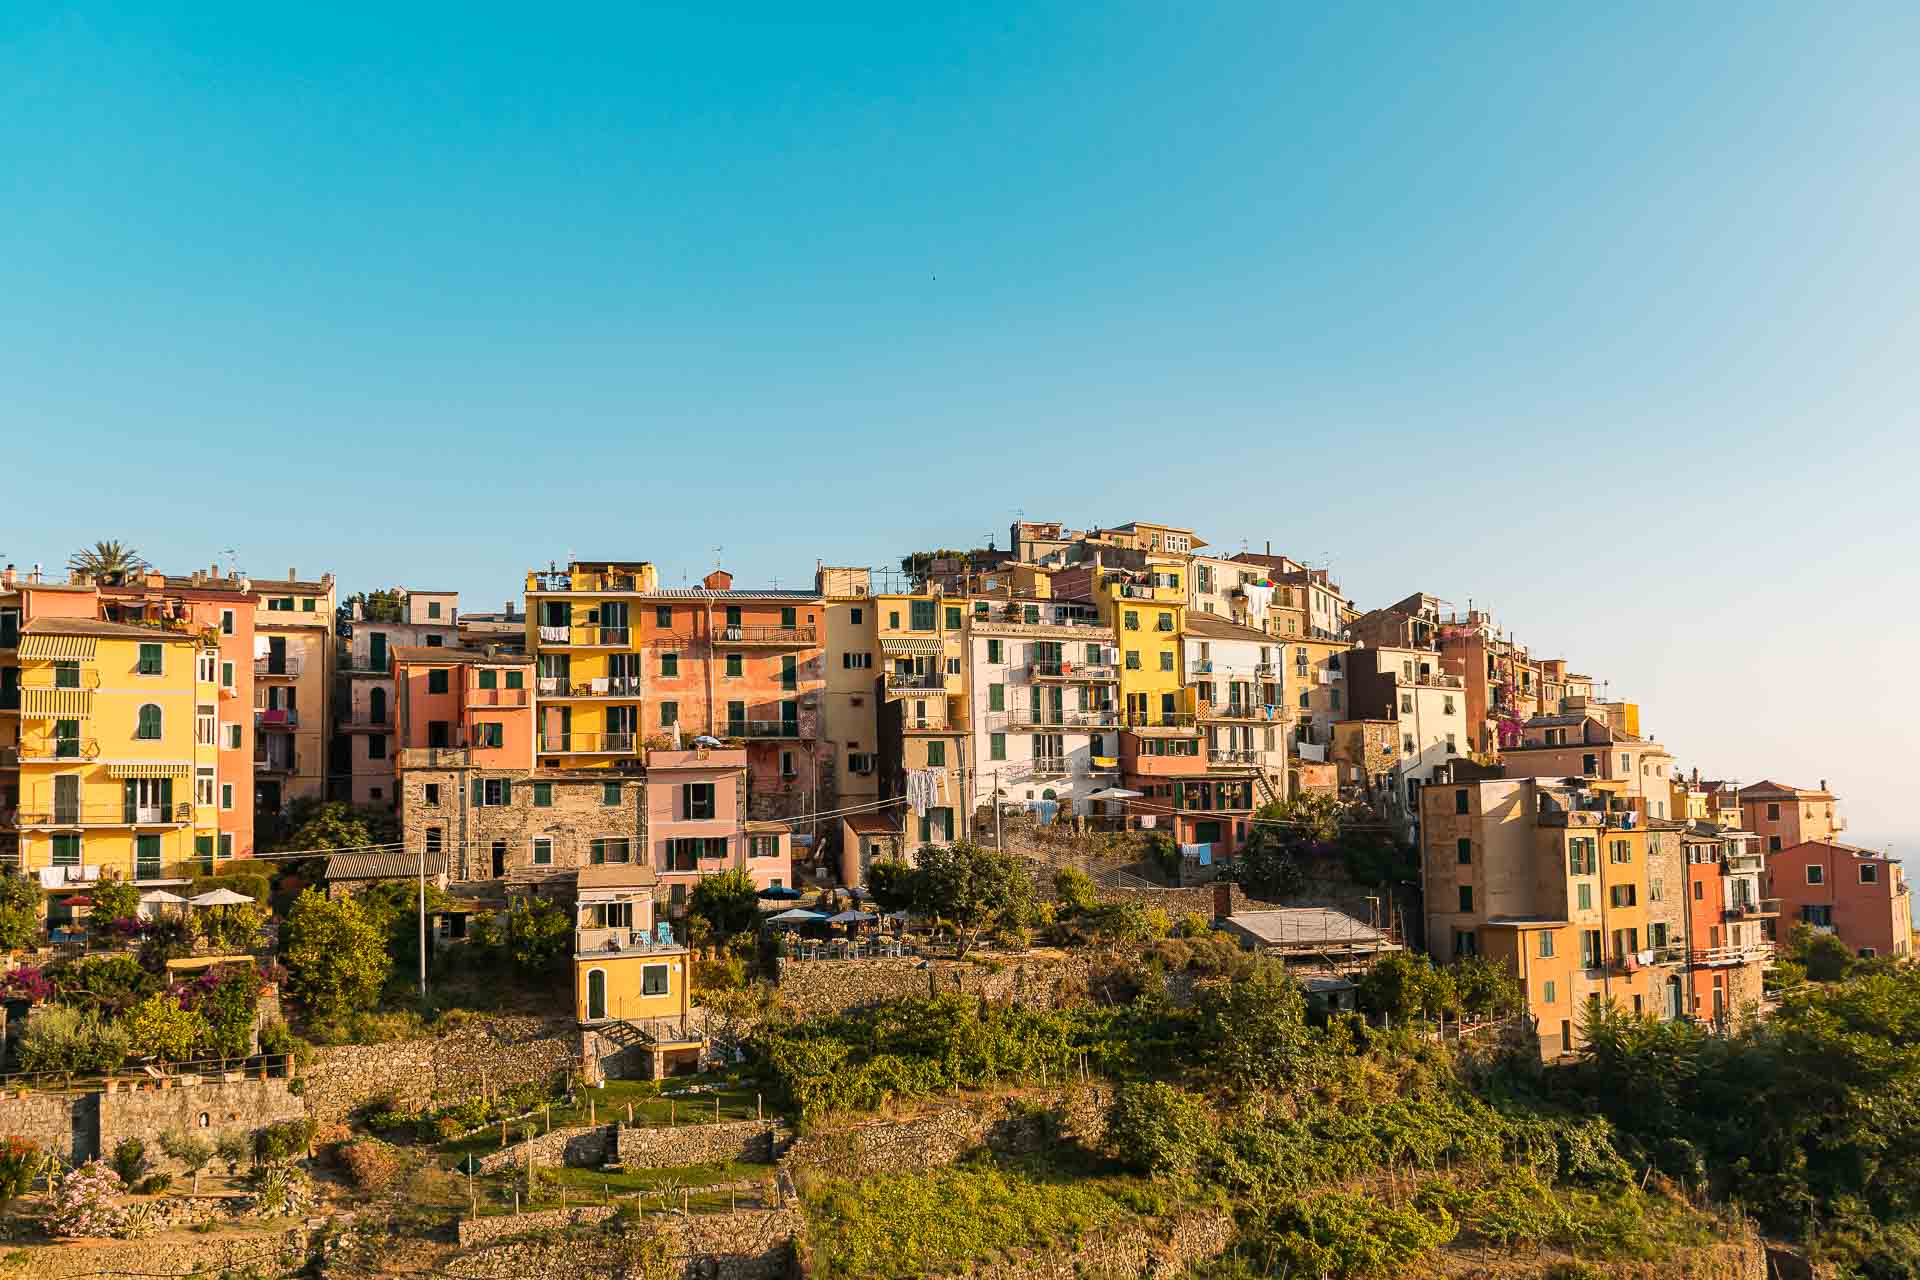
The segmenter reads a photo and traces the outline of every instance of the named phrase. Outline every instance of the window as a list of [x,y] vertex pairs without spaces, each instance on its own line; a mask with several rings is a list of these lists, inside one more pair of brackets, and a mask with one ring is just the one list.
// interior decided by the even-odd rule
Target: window
[[1877,866],[1870,863],[1861,863],[1859,867],[1859,883],[1864,884],[1877,884]]
[[197,746],[211,747],[216,745],[217,731],[217,715],[211,711],[201,710],[196,715],[196,724],[195,741]]
[[948,606],[945,610],[945,627],[950,630],[959,630],[962,625],[962,610],[957,606]]
[[1174,629],[1174,622],[1173,615],[1168,612],[1161,612],[1156,615],[1156,631],[1171,633]]
[[212,770],[199,770],[196,776],[195,797],[194,802],[196,806],[212,807],[215,800],[215,778]]
[[870,653],[862,652],[843,652],[843,669],[870,669],[872,664],[872,657]]
[[511,780],[502,778],[477,779],[474,784],[474,800],[477,805],[485,807],[507,806],[511,804]]
[[1449,732],[1446,736],[1446,748],[1449,755],[1458,755],[1456,735]]
[[1601,966],[1604,954],[1601,930],[1582,930],[1581,937],[1581,963],[1583,968],[1597,968]]
[[1469,813],[1469,792],[1463,788],[1456,790],[1454,798],[1454,813],[1463,815]]
[[673,626],[672,610],[671,606],[660,605],[655,608],[656,626],[662,629],[669,629]]
[[548,866],[553,864],[553,842],[551,838],[545,837],[537,837],[532,842],[532,864],[538,866]]
[[196,663],[196,678],[198,682],[211,683],[215,681],[217,673],[217,654],[210,652],[199,653]]
[[57,834],[51,837],[52,852],[51,861],[53,866],[76,866],[81,864],[81,837],[76,834]]
[[779,837],[768,835],[748,837],[748,858],[770,858],[779,856]]
[[994,733],[989,735],[989,759],[996,761],[1003,761],[1007,758],[1006,753],[1006,735],[1002,733]]
[[1769,852],[1777,852],[1782,850],[1783,846],[1781,837],[1777,835],[1773,835],[1768,838],[1768,848]]
[[1456,930],[1453,936],[1454,954],[1456,958],[1470,956],[1477,954],[1477,937],[1472,931]]
[[440,796],[440,784],[423,784],[423,803],[428,806],[437,807],[441,803]]
[[1000,664],[1004,662],[1003,643],[1000,639],[988,639],[987,644],[987,652],[986,661],[990,664]]
[[267,609],[271,612],[293,612],[293,597],[274,597],[267,600]]
[[899,629],[900,625],[900,613],[897,610],[888,612],[888,625],[890,629]]
[[940,740],[932,740],[927,743],[926,750],[926,759],[928,767],[942,767],[946,764],[945,753],[945,742]]
[[1126,650],[1125,655],[1125,667],[1129,670],[1141,670],[1140,652],[1136,650]]
[[428,672],[428,693],[433,694],[445,694],[449,692],[449,681],[447,669],[433,669]]
[[501,749],[504,745],[504,724],[500,722],[475,722],[475,746],[482,748]]
[[725,677],[732,679],[742,678],[744,674],[744,658],[742,654],[736,653],[728,653],[725,659]]
[[679,674],[677,653],[669,652],[660,655],[660,675],[664,678],[677,678]]
[[1649,901],[1662,901],[1664,897],[1664,880],[1660,877],[1649,876]]
[[163,675],[163,645],[156,643],[141,643],[138,648],[137,675]]
[[234,806],[234,786],[230,783],[222,783],[220,789],[220,809],[225,810],[232,810]]
[[1858,956],[1861,958],[1871,959],[1876,957],[1877,953],[1876,948],[1870,947],[1863,947],[1858,950]]
[[1450,695],[1444,698],[1443,711],[1443,715],[1451,715],[1455,714],[1455,704],[1454,700]]
[[642,976],[642,995],[663,996],[669,994],[669,967],[664,964],[644,966]]
[[162,736],[162,718],[161,709],[156,704],[145,704],[140,707],[137,714],[137,724],[134,737],[140,740],[159,740]]
[[1544,931],[1538,935],[1538,955],[1542,958],[1551,958],[1555,955],[1554,933]]
[[1473,912],[1473,888],[1469,885],[1459,886],[1459,910],[1463,912]]
[[1582,911],[1592,911],[1592,885],[1583,882],[1576,886],[1577,893],[1576,897],[1578,909]]
[[1472,863],[1472,843],[1470,838],[1462,837],[1457,840],[1457,863],[1462,865]]
[[910,601],[911,629],[918,631],[931,631],[937,629],[938,622],[937,611],[933,601]]
[[425,832],[425,852],[430,855],[438,854],[442,851],[443,841],[443,831],[441,827],[428,827]]
[[221,611],[220,630],[223,635],[235,635],[235,612],[230,609]]
[[996,683],[988,686],[989,711],[1005,711],[1005,688],[1003,684]]
[[1174,654],[1169,650],[1162,650],[1159,655],[1160,663],[1160,670],[1164,672],[1170,672],[1174,670]]
[[715,785],[710,783],[682,784],[682,818],[688,820],[712,820],[715,815]]
[[850,622],[854,625],[861,625],[863,621],[863,609],[856,607],[850,609]]
[[1808,885],[1819,885],[1824,883],[1824,867],[1816,863],[1809,863],[1806,868],[1805,880]]
[[369,760],[378,760],[386,758],[387,752],[387,739],[385,734],[372,734],[367,737],[368,749],[367,755]]
[[218,838],[218,856],[222,859],[231,859],[233,852],[233,837],[231,833],[221,833]]
[[1410,715],[1413,711],[1413,699],[1411,694],[1402,694],[1400,701],[1400,710],[1403,715]]
[[425,643],[426,647],[442,647],[444,638],[436,634],[431,634],[425,637]]
[[1779,820],[1780,816],[1780,805],[1777,803],[1769,803],[1766,807],[1766,815],[1768,820],[1775,821]]
[[520,670],[510,670],[505,673],[505,687],[510,690],[524,689],[524,672]]
[[477,672],[477,688],[485,690],[494,690],[497,686],[497,671],[490,669],[482,669]]
[[590,861],[597,866],[610,863],[623,864],[631,861],[629,841],[625,838],[594,838],[590,845]]
[[622,784],[618,782],[607,782],[602,784],[602,806],[618,806],[622,799]]
[[847,767],[850,772],[856,774],[869,774],[873,772],[876,766],[876,756],[872,753],[850,752],[847,758]]
[[316,612],[316,601],[314,597],[306,597],[301,599],[301,611],[306,612]]
[[1637,905],[1636,885],[1631,884],[1609,886],[1609,890],[1611,906],[1616,909],[1630,907]]
[[[1557,996],[1556,983],[1552,980],[1548,980],[1543,983],[1543,1003],[1552,1004],[1556,1002]],[[1549,938],[1552,935],[1543,935]]]
[[[1410,755],[1415,752],[1415,740],[1411,734],[1403,735],[1402,748],[1404,754]],[[1301,696],[1303,710],[1307,701],[1307,696],[1304,692]]]
[[233,662],[222,662],[220,670],[220,685],[224,688],[231,689],[235,687],[235,668]]
[[1630,864],[1632,860],[1632,847],[1630,842],[1626,840],[1615,840],[1610,842],[1609,855],[1609,862],[1616,864]]

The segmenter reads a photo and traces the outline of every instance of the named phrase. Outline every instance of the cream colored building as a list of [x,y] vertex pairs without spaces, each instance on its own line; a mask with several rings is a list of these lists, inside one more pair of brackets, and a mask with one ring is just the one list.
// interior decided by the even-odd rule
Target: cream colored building
[[874,802],[881,794],[878,760],[880,682],[883,674],[869,569],[823,566],[816,570],[816,590],[823,596],[825,681],[823,693],[823,732],[837,776],[837,796],[842,807]]
[[255,600],[255,806],[257,815],[280,813],[295,799],[325,799],[327,792],[335,659],[336,600],[334,575],[325,573],[317,580],[302,580],[291,568],[286,579],[244,579]]

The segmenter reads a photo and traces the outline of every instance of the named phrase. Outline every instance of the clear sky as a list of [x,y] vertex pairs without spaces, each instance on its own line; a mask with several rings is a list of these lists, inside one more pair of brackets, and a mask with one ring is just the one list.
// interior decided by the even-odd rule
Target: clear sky
[[575,553],[653,558],[675,582],[722,558],[746,581],[800,583],[816,561],[881,564],[918,545],[971,543],[1014,517],[1188,522],[1229,549],[1245,539],[1330,565],[1363,606],[1418,590],[1492,605],[1523,639],[1610,679],[1685,762],[1717,775],[1834,785],[1860,839],[1917,847],[1914,710],[1920,285],[1920,8],[1909,3],[1351,6],[1252,4],[649,5],[7,1],[0,15],[0,556],[58,564],[82,541],[116,535],[170,568],[208,563],[229,546],[253,573],[334,568],[347,589],[396,582],[464,591],[468,607],[499,607],[528,564]]

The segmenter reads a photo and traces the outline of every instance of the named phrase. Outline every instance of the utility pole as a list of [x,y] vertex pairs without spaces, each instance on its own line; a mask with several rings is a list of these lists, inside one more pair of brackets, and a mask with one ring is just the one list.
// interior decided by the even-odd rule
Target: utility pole
[[990,801],[993,807],[996,851],[1004,853],[1004,842],[1002,828],[1001,804],[999,798],[1000,789],[999,785],[1000,771],[996,768],[993,772],[993,784],[990,796]]
[[427,996],[426,945],[425,881],[424,872],[424,842],[417,853],[418,865],[419,980],[419,993],[423,1004]]

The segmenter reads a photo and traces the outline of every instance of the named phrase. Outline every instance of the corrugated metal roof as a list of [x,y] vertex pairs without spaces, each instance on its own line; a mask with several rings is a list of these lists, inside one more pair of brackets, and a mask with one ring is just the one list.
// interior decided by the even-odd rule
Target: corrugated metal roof
[[[398,851],[362,853],[340,853],[330,855],[324,875],[327,880],[393,879],[414,878],[421,873],[421,860],[419,855]],[[431,876],[445,875],[447,863],[444,853],[425,854],[425,874]]]

